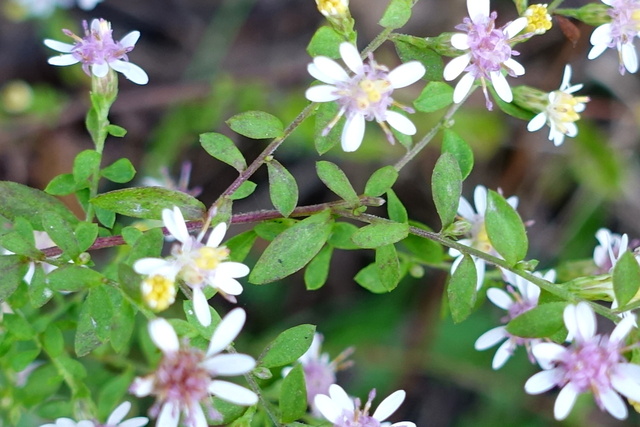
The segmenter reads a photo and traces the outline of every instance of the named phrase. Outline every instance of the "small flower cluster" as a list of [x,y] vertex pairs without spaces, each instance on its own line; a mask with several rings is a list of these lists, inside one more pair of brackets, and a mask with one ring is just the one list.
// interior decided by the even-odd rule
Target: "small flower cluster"
[[136,272],[147,276],[142,282],[142,291],[145,302],[153,309],[159,311],[165,309],[174,302],[176,291],[175,282],[178,278],[192,289],[194,309],[197,318],[206,327],[212,322],[208,303],[203,289],[208,285],[232,302],[236,302],[235,296],[243,292],[242,285],[235,279],[246,276],[250,269],[243,263],[228,261],[230,251],[225,247],[220,245],[228,228],[225,223],[218,224],[211,232],[205,244],[201,242],[204,236],[202,232],[197,238],[190,235],[184,218],[179,208],[175,206],[173,210],[165,209],[162,213],[163,221],[171,236],[179,242],[173,246],[170,258],[142,258],[133,265]]
[[608,13],[611,18],[611,22],[604,23],[596,28],[590,37],[590,41],[593,46],[588,55],[588,59],[594,59],[598,57],[608,48],[615,48],[618,50],[619,62],[619,71],[621,75],[625,75],[625,70],[631,73],[637,72],[638,68],[638,60],[634,45],[634,39],[640,35],[640,3],[636,0],[602,0],[603,3],[611,7]]
[[117,407],[109,416],[105,424],[98,423],[90,420],[82,420],[78,422],[68,418],[59,418],[52,424],[50,423],[39,426],[41,427],[139,427],[146,426],[150,420],[146,417],[136,417],[126,420],[124,418],[130,410],[132,406],[130,402],[126,401]]

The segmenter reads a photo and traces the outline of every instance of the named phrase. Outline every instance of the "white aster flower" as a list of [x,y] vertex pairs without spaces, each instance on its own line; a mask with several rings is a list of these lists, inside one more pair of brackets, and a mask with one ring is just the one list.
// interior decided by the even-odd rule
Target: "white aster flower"
[[342,116],[346,116],[346,121],[341,138],[341,144],[344,151],[349,152],[357,150],[363,139],[366,121],[375,120],[382,128],[391,144],[395,139],[386,123],[404,135],[413,135],[417,132],[415,125],[403,115],[388,108],[394,104],[408,112],[413,112],[413,109],[396,104],[391,96],[394,90],[414,83],[420,79],[426,71],[423,65],[416,61],[405,63],[389,72],[388,68],[377,64],[370,55],[368,63],[363,62],[357,49],[354,45],[345,42],[340,45],[340,52],[344,62],[353,75],[351,76],[337,63],[331,59],[323,56],[316,57],[308,67],[309,73],[315,78],[326,84],[309,87],[305,95],[312,102],[328,102],[337,101],[340,106],[339,113],[323,131],[323,135],[327,134]]
[[[204,326],[208,326],[211,322],[209,306],[203,291],[204,286],[210,286],[230,301],[236,302],[235,296],[241,294],[243,290],[242,285],[235,279],[249,275],[249,268],[244,264],[237,262],[226,261],[229,256],[229,250],[224,246],[220,246],[227,229],[225,222],[218,224],[211,232],[205,244],[202,243],[203,236],[202,232],[197,238],[189,234],[184,218],[179,208],[175,206],[173,210],[165,209],[162,214],[165,226],[171,234],[179,243],[175,244],[172,249],[172,254],[168,259],[154,258],[144,258],[135,262],[134,267],[136,272],[146,275],[150,278],[159,277],[163,286],[177,277],[185,282],[193,291],[193,300],[195,315]],[[170,289],[168,285],[161,289]]]
[[103,424],[88,420],[83,420],[76,423],[76,422],[68,418],[60,418],[56,420],[55,424],[45,424],[40,427],[138,427],[147,426],[149,419],[146,417],[137,417],[122,421],[131,408],[131,402],[125,401],[117,407],[109,416],[105,424]]
[[608,12],[612,19],[611,22],[600,25],[594,30],[589,40],[593,46],[588,55],[588,59],[594,59],[601,55],[608,48],[617,48],[619,57],[619,73],[625,75],[625,69],[631,73],[635,73],[638,69],[638,60],[633,41],[640,33],[640,2],[637,0],[602,0],[603,3],[611,7]]
[[625,345],[625,340],[635,324],[635,316],[631,314],[620,321],[610,336],[596,335],[596,317],[591,307],[585,301],[578,304],[566,306],[564,313],[564,322],[573,341],[568,348],[552,342],[539,343],[533,347],[533,354],[544,370],[532,376],[525,384],[525,391],[530,394],[540,394],[557,386],[561,388],[554,406],[554,415],[557,420],[563,420],[568,416],[579,394],[591,391],[598,406],[618,419],[626,418],[628,413],[625,403],[618,393],[634,401],[640,401],[640,366],[627,361],[623,354],[631,349]]
[[[457,213],[461,218],[469,223],[471,227],[469,238],[461,239],[458,242],[466,246],[472,247],[479,250],[492,255],[499,256],[492,246],[486,231],[485,220],[485,215],[487,204],[487,188],[481,185],[477,185],[474,191],[474,202],[476,209],[473,208],[466,198],[460,197],[459,205]],[[485,261],[477,257],[471,256],[475,264],[477,272],[477,290],[481,287],[483,282],[486,269],[486,265]],[[449,250],[449,255],[456,257],[452,264],[451,271],[452,275],[457,268],[465,255],[453,248]],[[518,197],[512,196],[506,200],[516,210],[518,203]]]
[[40,427],[96,427],[93,421],[86,420],[82,420],[77,422],[69,418],[58,418],[54,423],[50,423],[41,425]]
[[90,28],[86,21],[82,21],[86,36],[81,38],[68,30],[62,31],[75,40],[75,44],[70,44],[48,39],[43,42],[46,46],[62,53],[48,59],[49,64],[59,66],[71,65],[82,62],[82,67],[86,74],[102,78],[108,75],[110,69],[124,74],[126,78],[137,84],[148,84],[148,76],[143,69],[129,61],[127,54],[132,50],[140,36],[138,31],[129,32],[119,43],[114,41],[112,35],[111,24],[103,19],[93,19]]
[[[500,342],[504,341],[496,352],[492,362],[492,368],[496,370],[501,368],[514,353],[518,346],[524,346],[527,350],[530,360],[534,362],[530,348],[541,340],[535,339],[522,338],[510,334],[504,325],[519,315],[537,306],[540,292],[540,288],[531,282],[507,270],[503,270],[503,276],[508,284],[507,291],[497,288],[491,288],[487,290],[487,296],[493,304],[507,311],[507,315],[501,319],[503,324],[486,332],[475,341],[475,350],[485,350],[494,346]],[[550,270],[543,276],[539,273],[533,274],[550,282],[555,282],[555,270]]]
[[527,129],[531,132],[539,130],[546,124],[549,126],[550,130],[548,139],[554,142],[555,147],[563,143],[565,136],[574,137],[579,133],[575,122],[580,119],[580,114],[586,107],[585,103],[589,101],[589,97],[584,96],[574,97],[572,94],[582,88],[582,84],[574,85],[570,85],[570,80],[572,71],[570,65],[566,65],[564,72],[562,83],[559,89],[548,94],[548,103],[545,110],[536,115],[527,125]]
[[[297,360],[303,368],[307,393],[307,401],[311,407],[312,411],[315,415],[320,415],[314,403],[315,396],[321,394],[327,394],[330,386],[336,382],[336,372],[352,365],[351,361],[345,361],[353,351],[353,347],[345,350],[333,360],[330,360],[329,354],[320,352],[323,340],[322,334],[315,333],[310,348]],[[288,367],[283,369],[283,376],[288,375],[292,368]]]
[[479,79],[485,96],[487,109],[491,110],[492,106],[487,89],[487,80],[490,81],[499,97],[509,104],[513,99],[512,91],[502,71],[513,77],[521,76],[525,73],[524,67],[511,57],[520,54],[510,48],[515,36],[521,32],[528,24],[527,18],[521,17],[501,28],[495,27],[496,12],[490,12],[490,0],[467,0],[467,7],[470,17],[464,19],[462,24],[455,28],[466,32],[454,34],[451,39],[451,43],[454,48],[465,51],[463,55],[453,59],[444,68],[444,79],[450,81],[455,79],[464,72],[466,72],[455,87],[453,99],[456,104],[463,101],[469,93],[475,81]]
[[154,395],[157,399],[149,414],[158,420],[156,426],[169,427],[177,427],[180,420],[180,413],[184,413],[183,424],[188,427],[206,427],[208,423],[202,405],[207,409],[207,414],[210,419],[220,418],[220,414],[211,406],[210,395],[238,405],[249,406],[256,404],[259,398],[254,392],[233,383],[216,379],[219,376],[232,376],[244,374],[252,370],[256,364],[255,360],[250,356],[242,354],[230,354],[222,353],[238,335],[245,322],[246,314],[240,307],[230,312],[220,321],[213,334],[206,353],[185,343],[181,346],[176,332],[166,320],[160,318],[149,322],[149,333],[152,340],[163,353],[163,357],[155,373],[149,376],[136,378],[129,391],[138,397]]
[[323,416],[332,423],[334,427],[378,427],[382,425],[387,425],[390,427],[416,427],[415,423],[407,421],[397,422],[389,425],[388,423],[380,424],[396,411],[405,399],[406,393],[402,390],[398,390],[383,400],[371,416],[369,415],[369,411],[372,401],[375,397],[375,390],[371,391],[364,408],[360,409],[360,399],[351,399],[344,390],[338,384],[334,384],[329,387],[329,395],[320,394],[315,397],[315,405]]
[[622,235],[612,232],[606,228],[602,228],[597,231],[595,236],[599,243],[600,244],[594,248],[593,258],[594,262],[598,268],[598,273],[609,273],[623,254],[628,250],[629,244],[628,236],[626,233]]

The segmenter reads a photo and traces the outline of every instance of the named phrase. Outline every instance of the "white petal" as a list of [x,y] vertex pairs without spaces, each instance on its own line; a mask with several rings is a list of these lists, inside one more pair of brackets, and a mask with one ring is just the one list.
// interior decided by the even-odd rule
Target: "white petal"
[[593,46],[590,50],[588,54],[588,59],[592,60],[598,57],[608,48],[608,44],[598,44]]
[[451,43],[453,47],[460,50],[464,50],[469,49],[468,39],[468,35],[466,34],[460,33],[456,33],[451,36]]
[[155,381],[152,377],[136,377],[130,388],[132,394],[138,397],[142,397],[149,396],[153,390]]
[[467,0],[467,7],[469,16],[474,23],[483,23],[485,17],[489,17],[490,13],[490,0]]
[[555,361],[560,359],[561,355],[567,351],[565,347],[555,343],[544,342],[534,345],[532,348],[532,353],[537,360],[542,361]]
[[341,143],[342,149],[346,152],[352,152],[358,149],[362,142],[364,136],[365,126],[365,119],[363,115],[359,114],[355,114],[352,116],[347,118],[341,137]]
[[535,395],[540,394],[549,390],[556,386],[559,378],[559,372],[556,368],[552,370],[544,371],[539,372],[528,379],[525,384],[524,388],[526,393]]
[[30,262],[28,265],[28,269],[24,276],[23,275],[23,280],[28,284],[30,285],[34,275],[35,274],[36,266],[34,262]]
[[225,381],[213,380],[207,388],[210,393],[222,399],[235,404],[245,406],[250,406],[256,404],[258,401],[258,397],[254,392],[236,384]]
[[135,272],[139,274],[149,275],[156,274],[158,271],[165,270],[170,263],[166,260],[161,258],[141,258],[134,263],[133,267]]
[[578,395],[579,394],[576,388],[569,382],[560,392],[557,397],[554,407],[554,417],[558,420],[564,420],[569,414],[574,405]]
[[542,112],[538,114],[527,124],[527,129],[529,132],[533,132],[537,131],[543,127],[546,123],[547,119],[547,115],[546,112]]
[[492,361],[492,369],[497,370],[501,368],[507,361],[512,355],[515,347],[515,343],[511,340],[506,340],[497,350]]
[[342,408],[338,407],[329,396],[321,394],[315,395],[314,402],[313,402],[316,409],[329,421],[334,424],[338,421],[342,414]]
[[417,131],[415,126],[412,121],[405,116],[397,112],[393,111],[386,111],[386,120],[388,124],[399,132],[406,135],[415,135]]
[[512,92],[510,87],[504,75],[499,71],[494,71],[490,73],[491,81],[496,92],[500,99],[508,103],[512,102],[513,98]]
[[472,258],[473,260],[476,268],[477,278],[476,289],[479,290],[484,282],[484,278],[486,270],[486,264],[484,260],[479,258],[473,257]]
[[179,342],[178,337],[175,331],[168,321],[162,318],[158,318],[151,321],[148,326],[150,336],[155,345],[166,354],[178,351],[179,349]]
[[135,45],[138,40],[140,36],[140,32],[138,31],[133,31],[124,36],[120,41],[121,45],[126,48],[135,46]]
[[507,310],[514,304],[514,300],[510,297],[508,293],[501,289],[497,288],[491,288],[487,290],[487,296],[490,301],[495,305],[505,310]]
[[412,61],[403,64],[394,69],[388,74],[388,78],[391,83],[392,87],[396,89],[408,86],[416,82],[422,78],[426,71],[425,67],[418,61]]
[[308,63],[307,69],[310,75],[316,79],[322,82],[327,83],[335,83],[334,79],[326,75],[321,71],[318,68],[314,63],[310,63],[309,65]]
[[91,67],[91,73],[97,77],[102,78],[106,76],[108,74],[109,70],[109,64],[105,62],[98,64],[93,64]]
[[516,76],[520,76],[525,74],[525,70],[523,66],[518,62],[515,60],[511,58],[509,58],[502,64],[511,70]]
[[256,362],[251,356],[243,354],[219,354],[205,360],[202,364],[209,372],[215,376],[229,376],[240,375],[249,372],[256,366]]
[[504,340],[508,335],[504,326],[501,326],[491,329],[483,334],[475,341],[474,348],[479,351],[485,350],[494,346],[498,343]]
[[578,332],[576,337],[580,337],[581,341],[585,341],[595,336],[596,328],[596,319],[595,314],[593,310],[587,302],[581,302],[576,305],[575,313]]
[[63,53],[68,53],[72,52],[72,51],[75,46],[72,44],[65,43],[50,39],[45,39],[44,42],[45,45],[50,48]]
[[449,81],[453,80],[463,73],[468,65],[472,56],[468,54],[462,55],[452,59],[445,67],[443,71],[443,76],[445,80]]
[[389,427],[416,427],[416,424],[412,422],[406,421],[401,421],[403,422],[399,422],[391,424]]
[[593,59],[601,53],[606,49],[608,44],[611,39],[611,33],[612,23],[605,23],[605,24],[598,26],[592,33],[590,37],[590,42],[594,47],[594,48],[598,45],[604,45],[604,48],[596,55],[592,57],[591,53],[590,51],[588,59]]
[[320,56],[315,58],[313,62],[320,74],[316,76],[312,72],[312,70],[308,68],[309,71],[315,78],[322,77],[322,79],[318,79],[326,83],[333,84],[349,80],[349,77],[346,72],[338,63],[327,57]]
[[474,202],[476,209],[477,213],[484,218],[486,210],[487,202],[487,197],[488,193],[486,187],[482,185],[477,185],[474,191]]
[[565,90],[569,88],[572,74],[572,69],[570,65],[566,63],[564,70],[561,86],[560,84],[560,90]]
[[344,410],[352,412],[355,410],[355,406],[354,402],[348,395],[343,388],[336,384],[332,384],[329,388],[329,394],[334,403],[336,404]]
[[227,348],[232,341],[237,337],[245,322],[246,318],[246,312],[241,308],[235,308],[228,313],[220,322],[213,333],[209,347],[207,351],[207,357],[220,352]]
[[522,31],[528,24],[528,19],[525,17],[521,17],[509,23],[504,29],[504,32],[507,36],[508,40],[514,37]]
[[384,421],[396,411],[400,406],[403,402],[406,396],[406,392],[403,390],[397,390],[382,401],[378,407],[373,414],[373,418],[379,421]]
[[459,205],[457,211],[458,215],[462,216],[465,219],[471,222],[475,221],[476,212],[466,198],[460,197],[459,201]]
[[621,54],[624,65],[627,70],[631,73],[637,72],[638,68],[638,60],[636,52],[634,46],[630,43],[626,43],[621,46]]
[[236,280],[230,277],[214,277],[210,283],[214,288],[218,289],[226,294],[235,296],[239,295],[243,292],[243,288],[241,284]]
[[629,333],[630,333],[631,329],[635,327],[636,323],[636,316],[632,313],[622,319],[616,327],[611,334],[609,342],[614,343],[620,343],[624,341]]
[[475,81],[475,77],[470,73],[466,73],[459,81],[454,90],[453,99],[454,103],[461,103],[466,97],[469,93]]
[[173,210],[167,209],[162,210],[162,217],[164,225],[171,234],[174,237],[178,240],[183,243],[187,242],[190,238],[183,215],[178,207],[174,206]]
[[356,74],[360,74],[363,73],[363,62],[361,58],[360,54],[356,47],[350,43],[344,42],[340,44],[339,49],[342,58],[348,68]]
[[[140,67],[134,63],[117,60],[110,63],[110,66],[115,70],[120,72],[125,75],[127,79],[136,84],[143,85],[147,84],[149,82],[149,78],[146,72]],[[117,69],[116,67],[120,66],[121,64],[125,64],[126,66],[124,70]]]
[[178,425],[180,413],[177,407],[176,407],[170,402],[166,402],[162,407],[160,414],[157,419],[157,426],[168,427],[177,427]]
[[614,369],[614,373],[610,377],[612,386],[620,393],[631,400],[640,401],[640,385],[638,382],[640,379],[637,377],[632,377],[625,375],[625,370],[619,367],[631,364],[618,364]]
[[305,97],[309,100],[313,102],[330,102],[338,99],[342,96],[338,94],[335,86],[327,85],[316,85],[318,86],[313,86],[307,89],[305,93]]
[[131,402],[125,401],[116,408],[110,415],[107,420],[106,425],[116,425],[120,423],[124,418],[127,414],[131,408]]
[[205,327],[211,325],[211,316],[210,307],[206,298],[201,288],[196,286],[193,290],[193,306],[195,313],[196,317],[201,324]]
[[119,427],[142,427],[147,425],[149,421],[150,420],[146,417],[135,417],[121,423],[116,426]]
[[243,263],[237,262],[228,261],[219,264],[216,268],[216,274],[227,277],[238,278],[244,277],[248,275],[250,271],[249,267]]
[[207,241],[206,246],[211,247],[218,247],[224,238],[227,231],[227,226],[225,222],[217,224],[211,232],[209,236]]
[[604,390],[600,389],[599,394],[600,399],[605,409],[615,418],[619,420],[627,419],[628,413],[625,403],[622,398],[611,388],[608,388]]
[[63,66],[72,65],[77,63],[80,62],[80,61],[70,54],[63,54],[65,55],[60,55],[52,57],[48,59],[48,63],[51,65],[59,66]]

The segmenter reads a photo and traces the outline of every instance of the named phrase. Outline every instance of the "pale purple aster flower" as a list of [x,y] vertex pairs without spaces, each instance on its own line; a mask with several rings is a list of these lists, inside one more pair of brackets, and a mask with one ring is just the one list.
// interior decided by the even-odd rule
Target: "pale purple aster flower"
[[[503,325],[492,329],[486,332],[477,339],[474,346],[476,350],[485,350],[494,346],[500,342],[504,341],[496,352],[492,362],[492,368],[496,370],[501,368],[514,353],[518,346],[524,346],[532,363],[535,361],[531,353],[531,347],[541,340],[525,338],[512,335],[506,330],[506,324],[519,315],[530,310],[538,305],[540,290],[538,286],[510,271],[503,270],[503,276],[508,284],[507,291],[497,288],[491,288],[487,290],[487,296],[493,304],[507,311],[507,315],[501,319]],[[555,282],[555,270],[549,270],[544,276],[539,273],[533,274],[550,282]]]
[[351,399],[345,391],[337,383],[330,386],[328,395],[320,394],[315,397],[315,405],[326,419],[332,423],[334,427],[379,427],[383,425],[391,427],[417,427],[413,422],[406,421],[398,422],[392,424],[382,423],[397,410],[404,400],[406,395],[405,390],[398,390],[383,400],[373,414],[369,415],[372,401],[375,397],[375,389],[370,392],[368,400],[362,409],[360,407],[361,404],[359,399]]
[[629,244],[628,236],[626,233],[622,235],[612,232],[606,228],[602,228],[597,231],[595,236],[599,243],[600,244],[594,248],[593,258],[594,262],[598,268],[598,272],[602,274],[610,272],[623,254],[628,250]]
[[596,318],[592,308],[585,301],[574,305],[566,306],[564,313],[564,322],[573,341],[569,348],[550,342],[539,343],[533,347],[533,354],[544,370],[532,376],[525,384],[525,391],[530,394],[540,394],[557,386],[561,388],[554,406],[554,415],[557,420],[566,419],[579,395],[590,391],[601,410],[605,410],[618,419],[625,419],[629,412],[620,394],[633,401],[640,401],[640,366],[627,361],[623,354],[631,349],[625,345],[625,340],[635,324],[635,316],[631,314],[622,319],[610,335],[596,335]]
[[513,99],[512,91],[502,71],[506,71],[509,76],[516,77],[525,74],[524,67],[511,57],[520,54],[511,48],[514,37],[522,31],[528,25],[527,17],[521,17],[501,28],[496,28],[495,23],[497,16],[496,12],[490,12],[490,0],[467,0],[467,8],[470,16],[464,19],[462,24],[455,28],[466,32],[454,34],[451,39],[451,43],[454,48],[465,51],[463,55],[453,59],[444,68],[444,79],[450,81],[455,79],[464,72],[466,72],[455,87],[453,99],[456,104],[463,101],[470,91],[475,81],[479,79],[486,99],[486,108],[491,110],[492,106],[487,89],[487,80],[490,81],[499,97],[509,104]]
[[158,318],[149,323],[149,333],[152,340],[164,354],[156,372],[146,377],[136,377],[129,391],[137,397],[156,396],[156,402],[150,411],[150,415],[158,420],[156,426],[169,427],[177,427],[180,420],[180,413],[184,413],[183,424],[188,427],[204,427],[208,425],[202,405],[206,408],[210,419],[220,418],[220,414],[211,406],[210,396],[216,396],[223,400],[242,406],[251,406],[258,402],[258,397],[254,392],[233,383],[216,379],[219,376],[232,376],[244,374],[252,370],[256,364],[255,360],[250,356],[242,354],[226,354],[222,353],[238,335],[245,322],[246,314],[240,307],[229,312],[220,322],[213,333],[207,352],[192,347],[186,342],[181,345],[174,329],[165,319]]
[[[323,340],[322,334],[315,333],[310,347],[298,360],[303,368],[307,393],[307,401],[311,407],[313,413],[316,415],[320,414],[314,403],[315,396],[319,394],[327,394],[330,386],[336,382],[336,372],[353,364],[349,361],[345,361],[353,351],[353,348],[349,348],[344,351],[333,360],[330,360],[329,354],[320,352]],[[288,375],[292,368],[288,367],[283,369],[283,376]]]
[[136,65],[130,62],[127,55],[134,47],[140,36],[138,31],[129,32],[120,42],[113,41],[111,24],[103,19],[92,19],[90,28],[85,20],[83,23],[85,35],[82,39],[67,29],[62,31],[76,41],[73,45],[49,39],[44,40],[45,45],[63,54],[48,59],[49,64],[59,66],[73,65],[80,62],[84,71],[89,76],[93,75],[100,78],[106,77],[110,69],[122,73],[128,79],[137,84],[147,84],[149,79],[146,72]]
[[[218,224],[211,232],[205,244],[202,244],[203,232],[196,238],[189,234],[183,215],[177,206],[173,210],[165,209],[162,213],[165,226],[174,238],[179,242],[173,246],[171,256],[166,259],[162,258],[142,258],[134,263],[135,271],[153,278],[165,278],[162,282],[163,289],[171,289],[164,286],[165,282],[172,282],[176,277],[184,281],[193,291],[193,300],[195,315],[204,326],[208,326],[211,322],[209,307],[203,288],[209,286],[215,289],[223,296],[231,302],[236,302],[235,296],[242,293],[243,287],[236,279],[248,275],[250,270],[244,263],[227,261],[230,251],[224,246],[220,246],[227,229],[225,222]],[[145,287],[143,282],[143,297],[145,293]],[[169,294],[161,294],[166,298]]]
[[[464,220],[470,224],[471,228],[469,238],[461,239],[458,242],[466,246],[472,247],[479,250],[492,255],[499,256],[499,255],[492,246],[486,231],[485,220],[485,215],[487,204],[487,188],[481,185],[477,185],[474,191],[474,198],[475,210],[464,196],[460,198],[457,214]],[[477,290],[481,287],[483,282],[486,269],[486,265],[485,261],[477,257],[471,256],[475,264],[477,272]],[[451,267],[451,274],[455,271],[465,255],[456,249],[450,248],[449,255],[456,257]],[[512,196],[506,200],[516,210],[518,203],[518,197]]]
[[638,60],[636,51],[633,43],[635,38],[640,34],[640,1],[636,0],[602,0],[603,3],[611,7],[608,12],[613,21],[598,26],[593,32],[589,40],[593,46],[588,55],[588,59],[594,59],[601,55],[608,48],[615,48],[618,50],[619,62],[619,71],[621,75],[625,75],[625,69],[631,73],[635,73],[638,69]]
[[548,103],[545,110],[536,115],[527,125],[527,129],[531,132],[537,131],[547,124],[550,129],[548,139],[553,142],[556,147],[563,143],[565,136],[574,137],[579,133],[575,122],[580,119],[580,114],[586,107],[585,103],[589,101],[589,97],[584,96],[574,97],[572,94],[582,88],[583,84],[571,85],[570,80],[572,71],[570,65],[566,65],[561,85],[559,89],[548,94]]
[[312,102],[328,102],[337,101],[340,107],[339,113],[323,131],[323,135],[327,134],[342,116],[346,116],[346,121],[341,138],[341,144],[344,151],[349,152],[357,150],[363,140],[366,121],[375,120],[382,128],[390,143],[394,143],[394,137],[386,123],[404,135],[413,135],[417,132],[415,125],[403,115],[388,108],[393,105],[412,113],[413,109],[399,105],[392,99],[393,90],[405,87],[418,81],[426,71],[423,65],[416,61],[407,62],[390,71],[384,66],[377,64],[371,55],[367,64],[363,62],[355,45],[345,42],[340,45],[340,53],[345,64],[354,73],[351,77],[340,65],[331,59],[323,56],[314,57],[313,63],[308,65],[308,71],[315,78],[326,84],[309,87],[305,95]]

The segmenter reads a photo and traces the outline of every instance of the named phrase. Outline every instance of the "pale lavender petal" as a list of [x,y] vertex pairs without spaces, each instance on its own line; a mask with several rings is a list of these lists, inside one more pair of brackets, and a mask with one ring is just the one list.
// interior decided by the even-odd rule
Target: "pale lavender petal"
[[551,389],[557,385],[560,378],[561,374],[560,370],[556,368],[551,370],[543,371],[539,372],[531,377],[527,380],[524,386],[526,393],[535,395],[543,393]]
[[537,360],[554,361],[559,360],[563,354],[567,352],[566,348],[558,344],[549,342],[543,342],[536,345],[532,347],[532,352],[534,356]]
[[630,315],[624,317],[622,321],[618,324],[611,334],[610,339],[610,343],[622,343],[630,332],[636,325],[636,316],[632,313],[628,314]]
[[214,277],[211,281],[210,285],[228,295],[240,295],[243,291],[243,286],[236,280],[230,277]]
[[515,347],[515,343],[511,340],[506,340],[497,350],[492,361],[492,369],[497,370],[501,368],[507,361],[512,355]]
[[475,77],[470,73],[466,73],[459,81],[454,90],[453,99],[454,103],[460,103],[466,98],[470,91],[475,81]]
[[426,71],[425,67],[418,61],[412,61],[403,64],[391,71],[387,77],[391,83],[392,87],[396,89],[408,86],[416,82],[422,78]]
[[445,80],[449,81],[453,80],[463,73],[469,63],[471,59],[471,55],[467,53],[452,59],[445,67],[443,71],[443,76]]
[[497,288],[491,288],[487,290],[487,296],[490,301],[495,305],[505,310],[509,310],[510,307],[514,304],[514,300],[510,297],[508,293],[501,289]]
[[564,420],[569,414],[574,405],[576,400],[579,393],[577,389],[569,382],[560,392],[557,397],[554,407],[554,417],[558,420]]
[[459,205],[457,211],[458,215],[459,215],[468,221],[472,222],[475,220],[476,212],[466,198],[460,196]]
[[137,397],[142,397],[149,396],[153,390],[154,384],[153,378],[149,377],[136,377],[130,388],[131,393]]
[[309,100],[313,102],[330,102],[338,99],[342,96],[338,94],[335,86],[329,85],[316,85],[318,86],[313,86],[307,89],[305,93],[305,97]]
[[468,35],[466,34],[460,33],[456,33],[451,36],[451,45],[455,48],[460,50],[464,50],[469,49],[468,39]]
[[251,356],[243,354],[218,354],[202,362],[202,366],[213,375],[218,376],[231,376],[243,374],[249,372],[256,366],[256,362]]
[[337,63],[333,60],[326,57],[321,56],[314,58],[313,62],[321,74],[318,76],[323,77],[322,81],[326,83],[333,84],[340,82],[344,82],[349,80],[349,77],[345,70]]
[[400,406],[403,402],[406,396],[406,392],[403,390],[397,390],[382,401],[378,407],[373,414],[373,418],[379,421],[384,421],[396,411]]
[[326,419],[332,423],[336,423],[342,415],[342,408],[336,405],[332,399],[329,396],[321,394],[315,395],[314,402],[313,401],[315,407]]
[[605,390],[598,389],[600,400],[607,412],[615,418],[619,420],[627,419],[628,412],[625,404],[623,400],[614,390],[610,388],[606,388]]
[[162,318],[158,318],[149,322],[148,328],[150,337],[156,346],[166,354],[175,352],[179,350],[179,342],[178,337],[175,331],[168,321]]
[[215,226],[211,232],[209,236],[207,241],[206,246],[211,247],[218,247],[224,238],[227,231],[227,227],[226,223],[222,222]]
[[340,44],[339,49],[342,58],[348,68],[356,74],[362,74],[364,66],[359,52],[355,46],[350,43],[344,42]]
[[634,46],[630,43],[624,43],[621,47],[621,56],[625,67],[630,73],[634,73],[638,71],[638,60],[636,52]]
[[625,364],[621,364],[614,367],[614,373],[610,377],[611,383],[614,389],[626,397],[637,402],[640,401],[640,385],[638,382],[638,377],[630,377],[625,375],[624,369],[619,369],[620,365],[627,365]]
[[48,63],[51,65],[59,66],[63,66],[72,65],[77,63],[80,62],[80,61],[70,54],[63,54],[65,55],[60,55],[52,57],[48,59]]
[[365,119],[363,115],[359,114],[355,114],[352,116],[347,118],[341,137],[341,143],[342,149],[346,152],[352,152],[358,149],[362,142],[364,136],[365,126]]
[[514,37],[522,31],[528,24],[528,19],[525,17],[521,17],[509,23],[504,29],[504,33],[508,36],[506,37],[510,39]]
[[166,402],[162,407],[160,414],[157,419],[157,426],[168,427],[178,427],[180,413],[178,409],[174,404],[170,402]]
[[132,31],[126,35],[120,40],[120,44],[124,47],[126,48],[130,47],[134,47],[140,36],[140,32],[138,31]]
[[490,13],[490,0],[467,0],[467,7],[469,16],[474,23],[479,24],[484,24],[485,18],[489,17]]
[[155,274],[159,271],[166,269],[166,267],[170,265],[170,262],[164,259],[160,258],[141,258],[134,263],[133,267],[135,272],[139,274],[150,275]]
[[122,73],[126,78],[136,84],[143,85],[149,83],[149,78],[146,72],[142,68],[137,65],[130,62],[120,61],[122,60],[117,60],[110,63],[111,68]]
[[207,421],[203,410],[200,404],[195,404],[190,407],[189,416],[194,421],[190,427],[206,427],[209,425]]
[[513,96],[511,89],[504,75],[499,71],[491,71],[490,74],[490,78],[494,88],[499,98],[508,103],[512,102]]
[[388,124],[399,132],[406,135],[415,135],[417,131],[415,126],[412,121],[403,115],[397,112],[393,111],[386,111],[386,120]]
[[590,50],[588,54],[588,59],[592,60],[598,57],[608,48],[608,44],[595,44]]
[[494,346],[508,337],[505,326],[500,326],[495,328],[491,329],[483,334],[475,341],[474,348],[479,351],[485,350]]
[[581,302],[576,305],[575,314],[575,319],[577,326],[577,331],[576,338],[583,342],[588,340],[595,336],[596,328],[596,318],[593,310],[587,302]]
[[504,66],[505,66],[511,70],[516,76],[520,76],[524,74],[525,74],[525,70],[523,66],[518,62],[515,60],[511,58],[510,58],[503,62]]
[[134,417],[119,424],[117,427],[142,427],[147,425],[149,421],[150,420],[146,417]]
[[222,399],[235,404],[245,406],[250,406],[256,404],[258,401],[258,397],[254,392],[236,384],[225,381],[217,380],[213,380],[207,388],[210,393]]
[[207,357],[220,352],[227,348],[238,335],[244,325],[246,318],[246,312],[241,308],[235,308],[228,313],[220,322],[213,333],[209,347],[207,351]]
[[336,384],[332,384],[329,388],[329,394],[334,403],[344,410],[352,412],[355,410],[355,406],[354,402],[348,395],[343,388]]
[[125,401],[116,408],[110,415],[107,420],[106,425],[115,425],[121,422],[131,409],[131,402]]
[[109,64],[105,62],[97,64],[95,64],[91,65],[91,70],[93,75],[97,77],[102,78],[106,76],[108,74],[109,70]]
[[484,217],[486,210],[487,200],[487,196],[488,192],[486,187],[482,185],[477,185],[474,191],[474,202],[478,215]]
[[44,42],[45,45],[50,48],[63,53],[71,53],[75,45],[71,44],[65,43],[50,39],[45,39]]
[[207,299],[200,287],[194,287],[193,290],[193,306],[195,313],[196,317],[200,323],[204,326],[209,326],[211,323],[211,316],[210,307],[208,303]]

